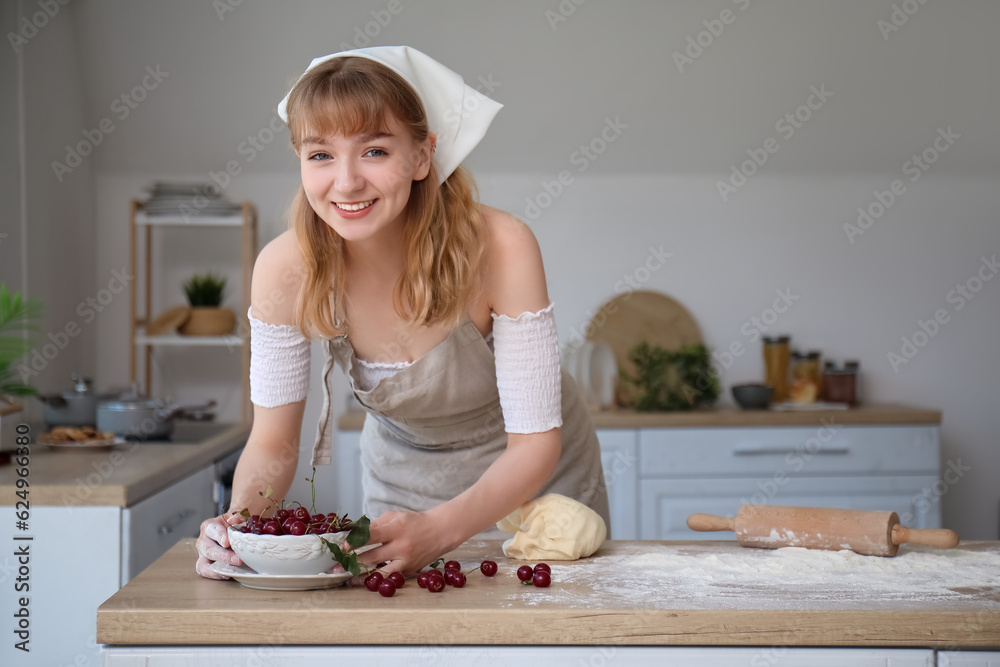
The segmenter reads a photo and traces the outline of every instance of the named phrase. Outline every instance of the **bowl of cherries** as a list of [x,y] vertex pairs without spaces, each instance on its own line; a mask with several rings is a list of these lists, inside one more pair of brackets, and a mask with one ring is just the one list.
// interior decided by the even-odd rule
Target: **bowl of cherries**
[[356,548],[368,542],[368,518],[363,516],[356,521],[330,513],[311,513],[304,506],[292,508],[269,508],[260,515],[251,515],[245,510],[241,513],[245,522],[228,527],[230,546],[245,564],[260,574],[275,575],[316,575],[328,572],[338,564],[356,576],[360,571],[355,552],[344,549],[346,545]]

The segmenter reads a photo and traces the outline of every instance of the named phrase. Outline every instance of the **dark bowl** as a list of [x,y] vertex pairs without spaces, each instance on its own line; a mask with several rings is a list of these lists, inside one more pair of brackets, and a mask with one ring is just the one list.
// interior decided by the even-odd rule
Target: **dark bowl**
[[770,405],[773,395],[773,387],[768,385],[753,383],[733,385],[731,389],[734,400],[744,409],[765,409]]

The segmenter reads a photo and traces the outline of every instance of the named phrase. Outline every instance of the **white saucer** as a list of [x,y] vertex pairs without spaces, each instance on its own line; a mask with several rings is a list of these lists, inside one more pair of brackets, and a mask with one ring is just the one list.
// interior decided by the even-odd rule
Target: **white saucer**
[[265,575],[257,572],[245,565],[235,566],[217,561],[210,566],[213,571],[236,580],[244,587],[263,590],[284,591],[295,591],[330,588],[340,586],[352,578],[351,572],[329,573],[313,575]]

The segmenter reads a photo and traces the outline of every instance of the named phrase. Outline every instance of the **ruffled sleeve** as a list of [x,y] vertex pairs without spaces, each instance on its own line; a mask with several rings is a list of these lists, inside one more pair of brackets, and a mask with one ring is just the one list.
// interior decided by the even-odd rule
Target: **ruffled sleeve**
[[304,337],[298,327],[291,325],[275,325],[266,323],[256,318],[248,311],[251,338],[250,393],[252,403],[262,407],[275,407],[304,400],[308,395],[310,364],[310,341]]
[[553,312],[554,303],[537,312],[523,312],[515,318],[493,313],[493,328],[497,381],[506,433],[540,433],[562,425],[561,398],[561,376],[558,339]]

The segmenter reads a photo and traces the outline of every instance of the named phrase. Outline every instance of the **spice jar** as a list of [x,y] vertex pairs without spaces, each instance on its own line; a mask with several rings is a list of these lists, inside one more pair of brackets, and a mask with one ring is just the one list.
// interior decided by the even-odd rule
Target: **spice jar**
[[789,392],[789,397],[793,402],[804,403],[814,402],[818,399],[820,392],[821,375],[820,370],[820,354],[817,350],[806,353],[793,352],[791,360],[791,384]]
[[824,368],[822,376],[822,395],[824,400],[831,402],[847,403],[851,407],[858,405],[857,387],[859,363],[855,361],[846,361],[843,369],[839,369],[831,362],[827,362]]
[[788,400],[788,379],[790,355],[789,336],[763,337],[763,353],[765,369],[765,384],[774,387],[773,400],[776,404]]

